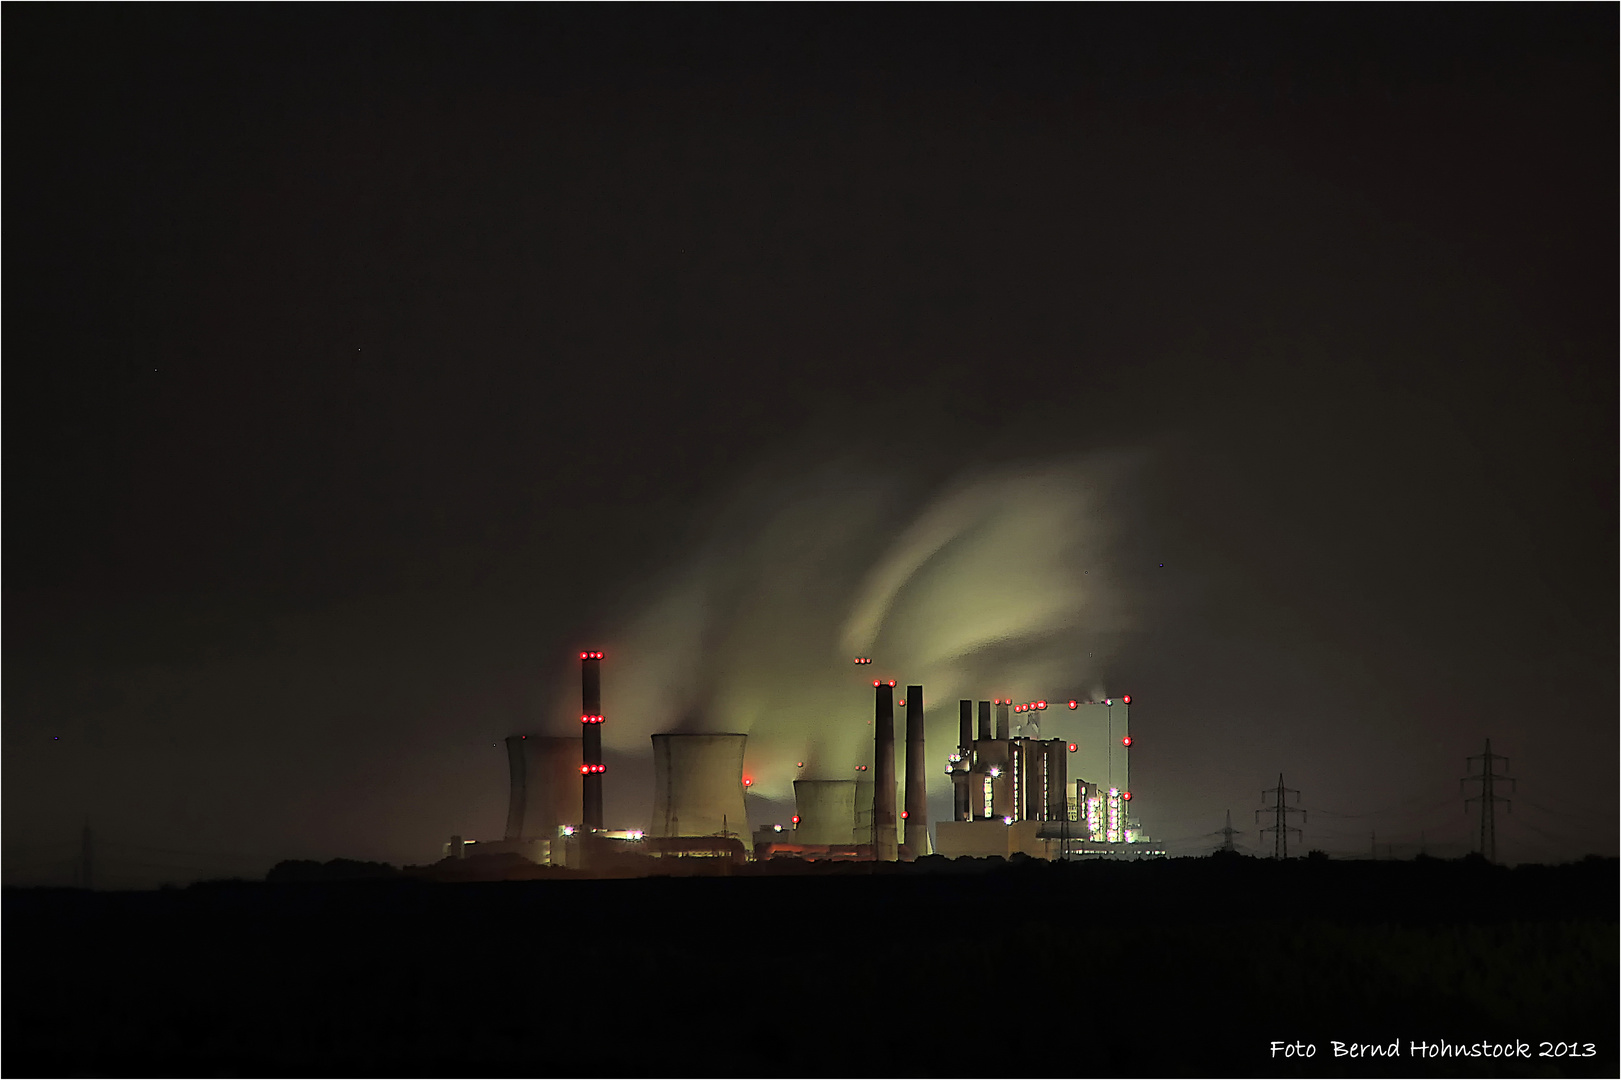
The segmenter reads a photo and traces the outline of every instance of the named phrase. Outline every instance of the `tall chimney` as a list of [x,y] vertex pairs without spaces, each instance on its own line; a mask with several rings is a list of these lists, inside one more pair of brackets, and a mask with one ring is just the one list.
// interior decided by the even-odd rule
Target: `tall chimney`
[[986,741],[990,740],[992,736],[991,719],[991,702],[982,700],[978,704],[978,739]]
[[996,708],[996,739],[1005,740],[1010,737],[1009,722],[1010,701],[999,701]]
[[601,737],[602,713],[600,683],[600,664],[603,654],[599,651],[581,653],[582,671],[582,735],[583,825],[587,832],[603,830],[603,777],[605,766],[602,760]]
[[875,684],[875,727],[873,840],[875,860],[894,862],[897,858],[897,825],[893,693],[893,682],[879,682]]
[[904,803],[906,813],[904,835],[908,862],[930,853],[929,842],[926,782],[925,733],[925,716],[922,685],[909,685],[906,689],[906,785]]
[[960,701],[959,735],[959,751],[966,755],[971,748],[973,740],[973,704],[971,700],[964,699]]

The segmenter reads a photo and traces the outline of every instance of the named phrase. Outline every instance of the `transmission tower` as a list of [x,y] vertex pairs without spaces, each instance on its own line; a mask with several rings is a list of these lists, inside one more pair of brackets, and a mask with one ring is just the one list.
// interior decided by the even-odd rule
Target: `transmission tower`
[[1236,853],[1234,842],[1234,837],[1239,834],[1238,830],[1233,829],[1231,822],[1231,810],[1226,810],[1226,826],[1219,831],[1223,838],[1223,842],[1220,851],[1228,853]]
[[1287,859],[1287,837],[1290,832],[1301,834],[1301,829],[1288,825],[1288,813],[1301,812],[1303,824],[1307,819],[1305,810],[1298,806],[1288,805],[1288,797],[1291,793],[1298,799],[1300,792],[1295,789],[1289,789],[1284,786],[1283,777],[1280,772],[1277,788],[1264,790],[1263,797],[1274,796],[1274,804],[1270,811],[1263,808],[1255,811],[1257,824],[1262,813],[1271,812],[1274,816],[1274,825],[1258,830],[1263,835],[1269,832],[1274,833],[1274,858]]
[[[1460,780],[1460,788],[1465,789],[1468,784],[1478,781],[1481,785],[1480,794],[1465,799],[1465,813],[1470,803],[1480,802],[1480,820],[1479,851],[1489,861],[1496,862],[1496,846],[1494,808],[1497,802],[1505,802],[1512,812],[1511,800],[1495,794],[1494,785],[1496,781],[1507,780],[1511,786],[1510,791],[1515,790],[1515,778],[1494,771],[1494,762],[1500,762],[1505,770],[1510,765],[1506,757],[1492,753],[1490,740],[1486,739],[1484,754],[1466,757],[1466,769],[1471,774]],[[1473,772],[1471,762],[1482,761],[1481,772]]]

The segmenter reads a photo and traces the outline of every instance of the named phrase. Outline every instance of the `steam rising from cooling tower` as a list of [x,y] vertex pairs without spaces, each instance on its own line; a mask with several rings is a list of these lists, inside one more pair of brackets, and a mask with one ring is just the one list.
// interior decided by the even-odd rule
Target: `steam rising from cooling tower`
[[[618,660],[611,689],[613,720],[601,733],[608,749],[642,752],[653,732],[747,731],[752,794],[787,801],[794,778],[852,778],[856,764],[872,762],[870,673],[927,685],[932,701],[1012,693],[1016,687],[1089,686],[1106,678],[1107,660],[1127,622],[1110,544],[1122,511],[1117,492],[1134,467],[1123,457],[1063,461],[982,471],[932,485],[855,462],[759,473],[730,503],[706,516],[711,527],[662,583],[639,588],[640,606],[603,644]],[[931,746],[955,746],[958,733],[948,710],[932,710]],[[873,668],[851,668],[852,656],[879,657]]]

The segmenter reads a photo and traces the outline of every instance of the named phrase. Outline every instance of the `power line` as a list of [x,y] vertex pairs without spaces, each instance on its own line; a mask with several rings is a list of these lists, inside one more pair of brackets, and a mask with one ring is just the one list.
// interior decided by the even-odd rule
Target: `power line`
[[[1426,794],[1419,794],[1394,805],[1379,810],[1356,813],[1344,813],[1316,808],[1310,808],[1310,812],[1334,818],[1356,819],[1379,816],[1407,809],[1412,804],[1428,798]],[[1408,813],[1421,813],[1452,805],[1449,799],[1433,803],[1415,811],[1409,810]]]

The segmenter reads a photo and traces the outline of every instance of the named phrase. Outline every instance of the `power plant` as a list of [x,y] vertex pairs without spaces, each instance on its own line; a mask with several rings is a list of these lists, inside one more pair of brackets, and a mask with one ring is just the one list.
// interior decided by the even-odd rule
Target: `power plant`
[[[542,866],[589,868],[627,854],[661,858],[720,858],[734,863],[775,859],[894,862],[929,856],[1066,858],[1163,854],[1142,831],[1132,812],[1129,765],[1131,697],[1067,702],[1077,720],[1064,735],[1043,736],[1041,725],[1048,701],[960,700],[957,747],[946,758],[953,815],[929,828],[925,687],[913,683],[904,690],[904,791],[896,775],[895,680],[873,679],[872,765],[857,765],[855,777],[802,776],[793,782],[795,810],[791,826],[771,825],[751,832],[744,767],[747,734],[732,732],[666,732],[651,735],[654,778],[652,814],[645,828],[608,830],[603,821],[603,789],[607,770],[602,751],[602,651],[581,651],[581,737],[520,734],[507,737],[509,784],[507,826],[502,840],[475,844],[453,836],[446,854],[512,854]],[[1084,746],[1101,778],[1072,775],[1071,761]],[[1117,714],[1120,782],[1115,784]],[[1106,721],[1092,722],[1100,708]]]

